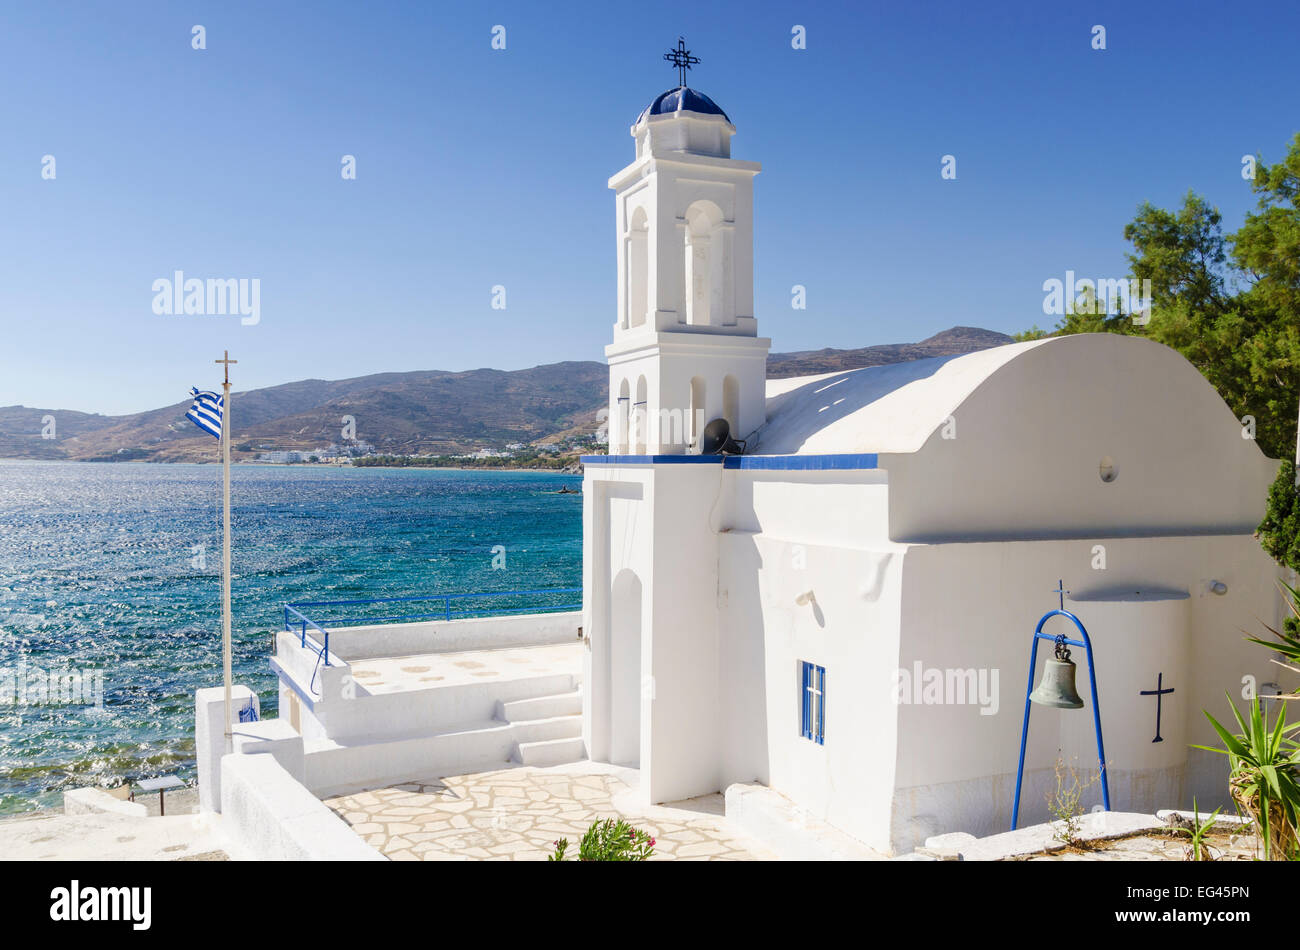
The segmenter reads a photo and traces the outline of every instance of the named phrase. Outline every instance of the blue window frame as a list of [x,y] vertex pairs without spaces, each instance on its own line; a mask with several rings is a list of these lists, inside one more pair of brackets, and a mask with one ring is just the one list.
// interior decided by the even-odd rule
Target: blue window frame
[[825,668],[801,660],[801,736],[824,745],[825,697]]

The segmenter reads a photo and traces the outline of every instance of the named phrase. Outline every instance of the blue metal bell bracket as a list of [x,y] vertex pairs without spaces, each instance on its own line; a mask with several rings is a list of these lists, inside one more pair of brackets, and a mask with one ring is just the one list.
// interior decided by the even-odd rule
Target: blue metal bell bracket
[[1054,609],[1045,614],[1038,623],[1031,641],[1031,651],[1018,765],[1011,831],[1017,828],[1031,705],[1030,695],[1033,689],[1036,669],[1036,657],[1039,640],[1056,641],[1057,636],[1041,632],[1044,625],[1051,617],[1062,616],[1073,622],[1080,634],[1081,640],[1064,639],[1065,644],[1085,649],[1087,659],[1102,787],[1103,805],[1106,811],[1111,810],[1099,706],[1091,640],[1082,622],[1073,614],[1063,609]]

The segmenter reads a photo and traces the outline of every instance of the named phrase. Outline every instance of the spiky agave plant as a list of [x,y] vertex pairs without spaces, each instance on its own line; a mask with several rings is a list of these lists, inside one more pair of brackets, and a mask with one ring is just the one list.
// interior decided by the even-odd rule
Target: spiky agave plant
[[1230,763],[1229,789],[1235,803],[1254,823],[1264,844],[1265,859],[1285,860],[1295,856],[1300,849],[1297,844],[1297,830],[1300,826],[1300,745],[1287,734],[1300,727],[1300,723],[1288,725],[1285,720],[1285,707],[1279,709],[1276,722],[1271,725],[1258,700],[1250,702],[1248,721],[1227,696],[1241,733],[1233,735],[1208,712],[1204,713],[1226,748],[1193,745],[1195,748],[1227,755]]
[[[1292,618],[1283,627],[1282,631],[1277,630],[1266,624],[1264,626],[1274,639],[1268,639],[1246,636],[1247,641],[1266,647],[1283,655],[1288,662],[1274,661],[1290,671],[1300,673],[1300,632],[1300,595],[1300,591],[1279,579],[1278,583],[1286,595],[1286,603],[1292,614]],[[1300,694],[1288,694],[1289,698]]]
[[1217,808],[1203,823],[1200,818],[1199,810],[1195,797],[1193,803],[1193,817],[1192,826],[1190,830],[1190,846],[1188,858],[1193,861],[1210,861],[1214,859],[1212,851],[1205,840],[1215,824],[1221,809]]

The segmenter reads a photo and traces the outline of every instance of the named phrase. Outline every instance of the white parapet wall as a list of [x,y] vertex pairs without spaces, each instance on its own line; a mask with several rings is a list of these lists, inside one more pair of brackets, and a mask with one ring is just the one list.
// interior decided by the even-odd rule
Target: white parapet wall
[[[352,660],[551,644],[570,642],[580,638],[581,611],[561,612],[430,621],[407,623],[340,627],[330,627],[330,654],[347,660]],[[319,637],[318,633],[309,629],[309,635]]]
[[223,829],[234,857],[255,860],[321,860],[384,861],[384,856],[368,845],[341,819],[290,775],[271,754],[230,754],[221,759],[221,806]]
[[144,804],[118,798],[101,789],[92,787],[85,787],[65,791],[63,797],[64,813],[68,815],[102,814],[107,813],[143,818],[147,816],[147,810]]
[[[223,723],[225,704],[223,687],[197,689],[195,696],[196,709],[195,740],[199,788],[200,811],[221,811],[221,757],[226,753]],[[251,705],[260,718],[260,705],[257,695],[247,686],[233,685],[231,701],[232,732],[239,724],[239,710]]]

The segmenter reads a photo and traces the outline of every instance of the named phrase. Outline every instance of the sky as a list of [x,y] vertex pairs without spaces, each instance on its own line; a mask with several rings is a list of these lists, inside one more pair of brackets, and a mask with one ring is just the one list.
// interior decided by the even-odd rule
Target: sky
[[[1174,208],[1193,189],[1221,208],[1229,231],[1254,204],[1241,156],[1277,161],[1300,126],[1300,4],[1163,2],[702,2],[612,3],[184,2],[4,3],[0,20],[0,404],[121,414],[169,405],[221,381],[213,360],[230,350],[236,391],[307,378],[338,379],[386,371],[518,368],[566,360],[601,360],[616,314],[614,199],[607,180],[634,158],[629,126],[655,95],[678,84],[663,56],[681,34],[700,62],[687,77],[736,123],[732,156],[763,163],[755,185],[755,312],[774,352],[917,341],[956,324],[1010,332],[1056,322],[1042,312],[1046,279],[1126,277],[1124,227],[1143,201]],[[155,280],[188,277],[259,280],[259,317],[155,313]],[[806,287],[806,310],[791,307],[793,286]],[[942,178],[943,156],[955,157],[956,179]],[[355,179],[342,177],[343,155],[355,156]],[[492,308],[495,286],[505,287],[505,310]],[[1094,26],[1104,26],[1106,49],[1094,49]],[[492,49],[495,27],[504,26],[505,49]],[[794,27],[803,26],[807,48],[794,49]]]

